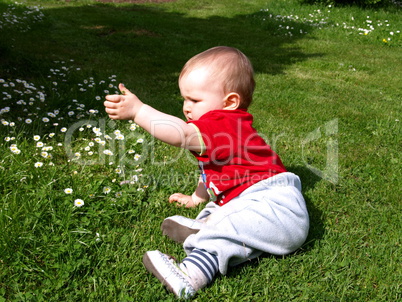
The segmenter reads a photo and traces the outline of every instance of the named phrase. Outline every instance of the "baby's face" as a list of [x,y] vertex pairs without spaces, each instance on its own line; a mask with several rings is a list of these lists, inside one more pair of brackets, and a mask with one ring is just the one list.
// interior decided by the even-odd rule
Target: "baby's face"
[[210,70],[201,67],[193,70],[179,80],[179,85],[182,97],[184,98],[183,109],[183,113],[188,121],[197,120],[204,114],[212,110],[224,109],[225,105],[225,95],[223,90],[222,83],[210,79]]

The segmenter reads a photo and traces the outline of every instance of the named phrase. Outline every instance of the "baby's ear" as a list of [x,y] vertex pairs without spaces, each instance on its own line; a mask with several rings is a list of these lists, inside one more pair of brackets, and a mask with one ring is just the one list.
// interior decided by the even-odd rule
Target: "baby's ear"
[[239,94],[234,92],[232,92],[227,95],[226,96],[224,100],[224,109],[227,110],[235,110],[240,106],[241,98]]

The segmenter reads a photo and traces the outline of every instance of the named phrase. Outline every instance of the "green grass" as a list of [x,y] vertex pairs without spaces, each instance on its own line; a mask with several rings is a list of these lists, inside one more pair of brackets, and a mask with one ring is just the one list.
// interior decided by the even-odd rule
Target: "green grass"
[[[191,193],[197,181],[197,168],[190,154],[155,141],[140,129],[134,129],[129,122],[109,122],[102,106],[104,94],[116,92],[118,83],[122,82],[145,102],[167,113],[182,116],[177,77],[184,62],[198,52],[217,45],[236,46],[249,56],[255,67],[257,84],[254,102],[249,111],[255,115],[255,127],[279,154],[288,169],[300,175],[311,218],[311,230],[305,245],[294,254],[284,257],[265,256],[232,269],[195,297],[196,301],[394,301],[402,299],[401,210],[400,186],[401,172],[401,97],[400,82],[402,51],[400,8],[367,9],[302,5],[297,0],[277,1],[189,1],[181,0],[160,4],[103,4],[92,1],[29,1],[17,6],[11,1],[0,1],[0,141],[0,301],[175,301],[174,296],[166,292],[162,285],[144,269],[141,260],[145,251],[157,249],[180,258],[184,256],[183,248],[162,236],[159,226],[165,217],[177,214],[194,217],[200,209],[182,209],[168,203],[167,198],[174,192]],[[84,199],[84,207],[74,207],[75,199]],[[119,141],[117,129],[125,136]],[[42,6],[38,9],[27,8],[38,4]],[[64,193],[67,188],[74,190],[71,194]],[[103,133],[97,136],[95,126]]]

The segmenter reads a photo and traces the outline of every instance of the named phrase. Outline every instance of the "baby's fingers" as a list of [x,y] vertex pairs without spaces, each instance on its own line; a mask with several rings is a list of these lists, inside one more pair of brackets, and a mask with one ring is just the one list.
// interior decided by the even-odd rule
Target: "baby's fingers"
[[181,197],[182,199],[183,194],[179,193],[174,193],[176,194],[172,194],[169,198],[169,202],[171,202],[169,203],[178,202]]
[[122,96],[120,95],[108,95],[105,97],[107,101],[114,102],[120,102],[122,100]]
[[107,113],[111,113],[111,110],[116,110],[120,107],[120,103],[118,102],[105,101],[104,104],[105,109]]
[[123,95],[132,94],[134,94],[128,90],[125,86],[124,84],[120,83],[119,85],[119,89]]
[[169,197],[169,202],[172,203],[176,202],[177,204],[177,205],[189,207],[194,207],[194,205],[191,196],[182,194],[183,193],[175,193]]

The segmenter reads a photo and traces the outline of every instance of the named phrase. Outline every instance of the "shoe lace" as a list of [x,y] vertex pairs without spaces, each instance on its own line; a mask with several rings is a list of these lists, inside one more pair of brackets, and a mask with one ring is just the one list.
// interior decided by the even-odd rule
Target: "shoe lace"
[[171,272],[182,280],[185,285],[180,291],[179,294],[180,297],[189,297],[193,296],[196,292],[188,279],[190,278],[179,266],[176,259],[172,256],[163,254],[164,256],[163,258],[170,268]]

